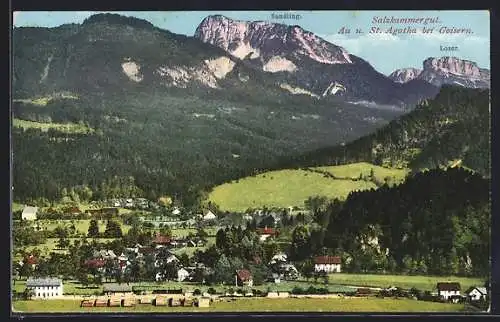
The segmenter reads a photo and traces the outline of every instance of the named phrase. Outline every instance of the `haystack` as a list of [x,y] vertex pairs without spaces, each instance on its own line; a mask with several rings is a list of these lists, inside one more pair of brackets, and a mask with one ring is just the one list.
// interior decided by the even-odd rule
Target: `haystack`
[[167,306],[167,298],[163,296],[157,296],[154,302],[154,305],[157,306]]

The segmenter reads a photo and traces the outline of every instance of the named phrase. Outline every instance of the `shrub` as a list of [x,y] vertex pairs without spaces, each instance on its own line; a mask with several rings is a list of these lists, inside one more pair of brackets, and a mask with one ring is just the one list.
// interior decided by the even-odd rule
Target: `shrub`
[[216,294],[216,290],[212,287],[210,287],[207,291],[207,293],[212,294],[210,295]]
[[193,293],[193,295],[201,295],[201,290],[199,289],[195,289]]
[[292,294],[296,294],[296,295],[300,294],[304,294],[304,289],[303,289],[300,287],[294,287],[291,292]]

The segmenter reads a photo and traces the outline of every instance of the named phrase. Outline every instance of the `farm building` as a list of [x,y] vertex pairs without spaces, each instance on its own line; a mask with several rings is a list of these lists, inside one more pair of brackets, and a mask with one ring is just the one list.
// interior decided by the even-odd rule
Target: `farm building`
[[439,282],[441,283],[437,283],[437,285],[438,295],[442,298],[446,300],[447,300],[452,296],[460,295],[460,290],[461,288],[459,283],[455,282]]
[[33,298],[38,299],[44,299],[57,298],[63,295],[63,284],[61,279],[57,278],[29,278],[26,283],[26,288],[32,292]]
[[245,269],[241,269],[243,270],[237,270],[235,275],[236,285],[241,285],[251,287],[253,286],[253,278],[250,271]]
[[268,238],[277,236],[277,232],[275,229],[265,227],[267,228],[261,228],[257,229],[257,232],[259,236],[260,241],[264,241]]
[[38,207],[35,207],[27,206],[23,209],[21,217],[23,221],[24,220],[36,220],[37,218]]
[[469,300],[474,301],[485,300],[487,295],[487,289],[484,287],[479,287],[475,286],[477,287],[473,287],[469,288],[466,292],[466,295]]
[[341,258],[337,256],[319,256],[314,258],[314,268],[315,272],[319,272],[323,271],[327,273],[337,272],[341,272]]
[[104,294],[109,295],[121,295],[132,294],[132,288],[130,285],[124,284],[106,284],[103,286],[103,290]]

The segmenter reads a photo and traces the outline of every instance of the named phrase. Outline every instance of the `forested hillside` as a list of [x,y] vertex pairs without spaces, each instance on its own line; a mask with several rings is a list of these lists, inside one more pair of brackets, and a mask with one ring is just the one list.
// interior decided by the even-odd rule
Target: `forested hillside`
[[342,254],[347,271],[394,271],[427,274],[471,274],[485,277],[490,271],[491,206],[490,193],[490,180],[460,167],[447,170],[435,169],[419,173],[409,178],[402,184],[391,187],[385,185],[376,190],[352,192],[345,202],[335,201],[329,204],[321,202],[321,198],[312,199],[314,219],[312,224],[297,226],[292,235],[291,256],[296,260],[301,260],[310,256],[311,252],[318,254],[330,253],[335,255]]
[[461,160],[461,165],[477,171],[486,176],[490,175],[491,171],[490,152],[490,113],[489,90],[473,89],[445,86],[434,99],[423,102],[413,111],[393,121],[373,134],[363,137],[343,146],[322,149],[297,157],[291,162],[284,160],[285,166],[294,166],[331,165],[365,161],[379,165],[395,167],[409,167],[416,171],[441,166],[446,166],[451,162]]

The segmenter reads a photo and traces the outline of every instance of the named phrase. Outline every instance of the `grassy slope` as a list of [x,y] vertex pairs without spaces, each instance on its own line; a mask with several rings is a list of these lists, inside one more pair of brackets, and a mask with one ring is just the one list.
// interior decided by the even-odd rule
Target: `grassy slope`
[[463,291],[472,286],[479,286],[484,284],[483,280],[479,278],[460,277],[452,276],[418,276],[396,275],[359,274],[354,274],[341,273],[337,274],[330,274],[329,279],[330,283],[338,284],[387,288],[385,287],[393,286],[400,287],[404,289],[410,289],[414,287],[422,291],[435,291],[436,285],[439,282],[448,281],[459,282]]
[[353,298],[313,299],[296,298],[282,299],[265,299],[256,298],[252,299],[238,299],[235,301],[224,301],[211,303],[210,308],[184,307],[156,307],[152,305],[139,305],[129,308],[120,307],[90,308],[79,308],[80,301],[70,300],[30,301],[22,301],[14,302],[15,311],[30,312],[166,312],[231,312],[235,311],[244,312],[286,311],[307,312],[425,312],[454,312],[461,311],[464,306],[460,304],[447,304],[431,302],[425,302],[406,299]]
[[35,128],[44,131],[48,131],[49,129],[53,129],[61,132],[68,133],[77,133],[84,134],[91,133],[93,130],[82,124],[70,123],[63,124],[61,123],[46,123],[36,122],[18,119],[14,117],[13,122],[13,126],[25,129],[31,128]]
[[[303,206],[303,202],[310,196],[321,195],[331,198],[344,199],[351,191],[377,188],[374,183],[365,181],[337,180],[330,178],[326,178],[321,174],[303,170],[281,170],[268,172],[252,177],[248,177],[215,187],[209,196],[210,201],[214,202],[224,210],[237,211],[244,211],[249,208],[266,207],[275,207]],[[374,171],[375,177],[381,181],[387,176],[395,177],[397,181],[402,181],[407,173],[407,169],[389,169],[362,162],[340,166],[319,167],[313,169],[332,173],[336,177],[349,179],[358,178],[361,173],[364,177],[370,174],[372,168]]]

